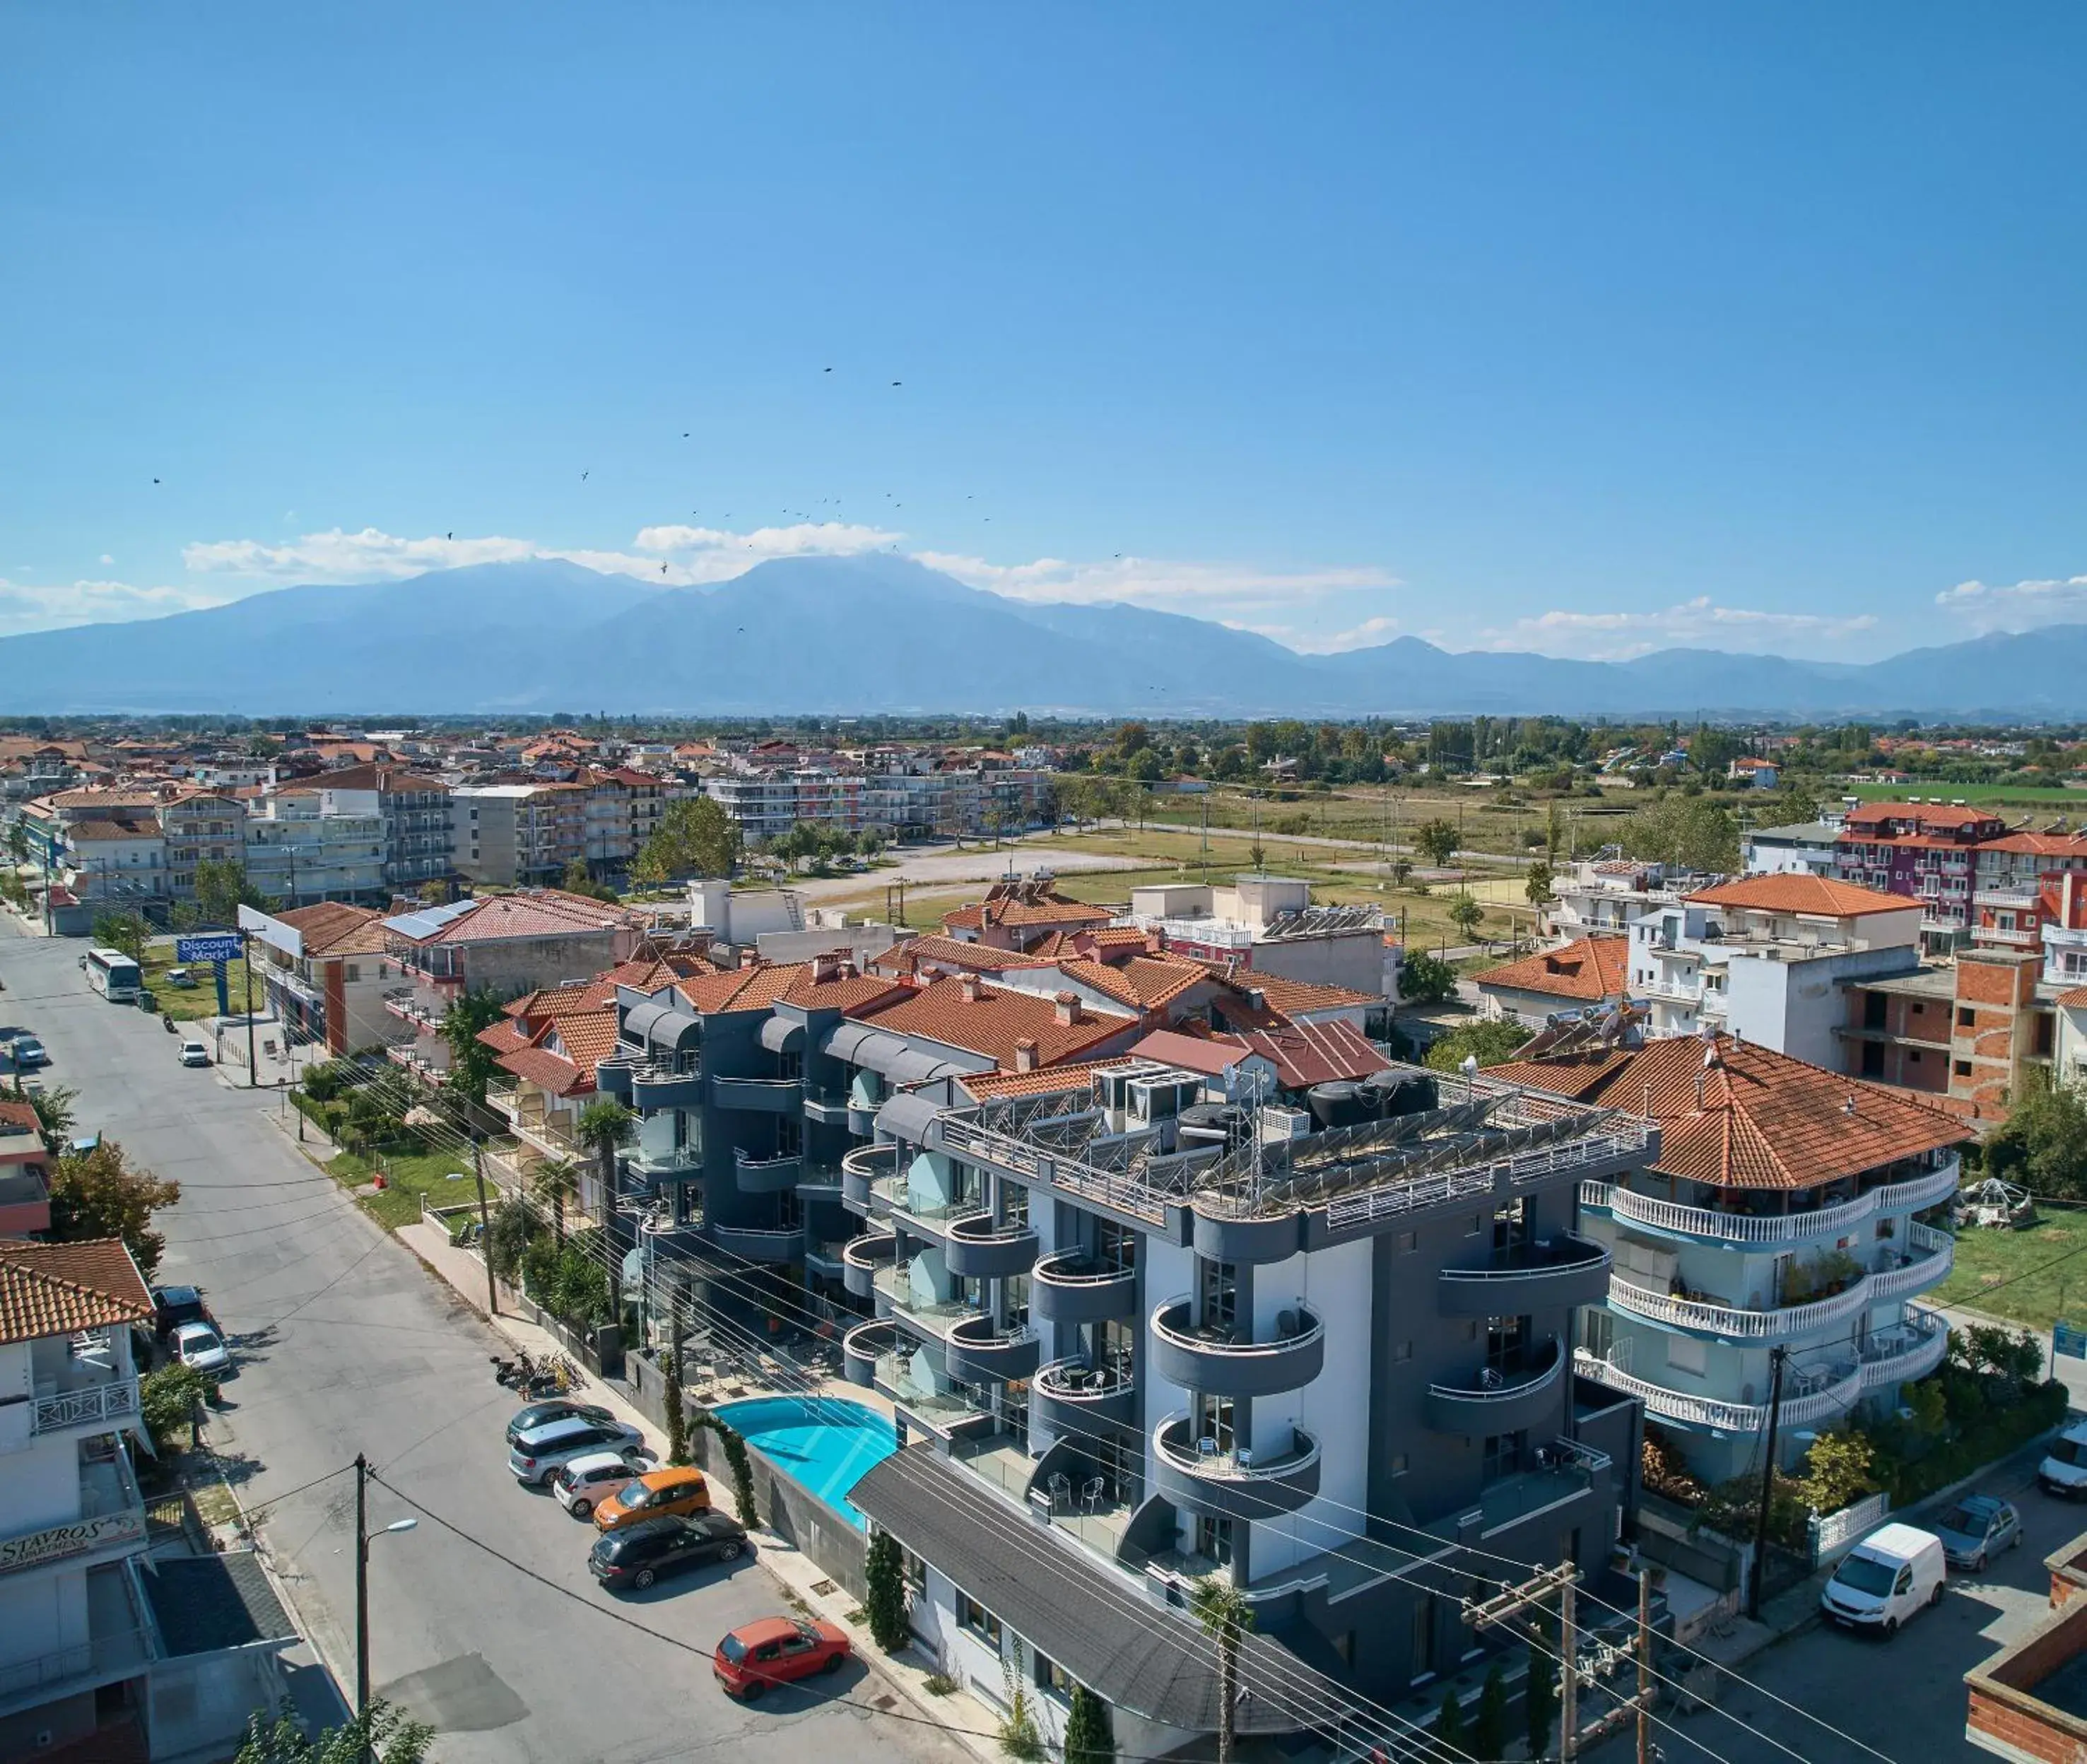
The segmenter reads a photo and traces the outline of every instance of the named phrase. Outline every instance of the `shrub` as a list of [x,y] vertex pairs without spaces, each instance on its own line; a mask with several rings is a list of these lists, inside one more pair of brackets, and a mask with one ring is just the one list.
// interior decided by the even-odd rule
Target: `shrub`
[[147,1373],[140,1382],[140,1413],[156,1444],[164,1447],[178,1442],[181,1432],[189,1425],[197,1403],[214,1401],[217,1392],[217,1383],[197,1369],[174,1363]]
[[866,1556],[867,1595],[865,1610],[873,1639],[886,1652],[896,1652],[906,1646],[910,1638],[907,1593],[903,1581],[901,1549],[895,1538],[881,1530],[870,1540]]

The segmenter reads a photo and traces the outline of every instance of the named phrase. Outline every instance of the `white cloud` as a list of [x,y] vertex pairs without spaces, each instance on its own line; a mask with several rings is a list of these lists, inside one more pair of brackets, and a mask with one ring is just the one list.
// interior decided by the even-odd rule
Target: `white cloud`
[[2000,630],[2017,631],[2056,623],[2087,621],[2087,574],[2071,578],[2025,580],[2007,585],[1988,585],[1974,579],[1939,592],[1935,603],[1945,611],[1966,620],[1978,632]]
[[1479,633],[1478,647],[1494,650],[1527,650],[1573,659],[1620,660],[1674,647],[1704,647],[1739,653],[1772,653],[1797,646],[1817,652],[1820,645],[1842,643],[1874,629],[1879,621],[1871,614],[1846,617],[1782,613],[1717,605],[1706,595],[1666,609],[1594,613],[1556,610]]
[[62,584],[33,584],[0,578],[0,636],[81,625],[113,622],[158,617],[219,604],[239,597],[238,592],[197,585],[139,587],[114,581],[83,579]]
[[115,560],[111,554],[105,553],[100,555],[98,562],[104,565],[114,565]]

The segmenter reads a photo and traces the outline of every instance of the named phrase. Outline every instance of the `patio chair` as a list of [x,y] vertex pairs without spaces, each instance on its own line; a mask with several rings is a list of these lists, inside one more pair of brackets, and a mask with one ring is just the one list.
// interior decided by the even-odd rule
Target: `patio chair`
[[1082,1493],[1082,1505],[1084,1510],[1090,1515],[1096,1512],[1105,1495],[1107,1484],[1104,1477],[1097,1476],[1086,1480],[1083,1484]]
[[1061,1510],[1070,1510],[1072,1503],[1072,1493],[1069,1478],[1063,1472],[1052,1474],[1047,1481],[1052,1510],[1054,1513]]

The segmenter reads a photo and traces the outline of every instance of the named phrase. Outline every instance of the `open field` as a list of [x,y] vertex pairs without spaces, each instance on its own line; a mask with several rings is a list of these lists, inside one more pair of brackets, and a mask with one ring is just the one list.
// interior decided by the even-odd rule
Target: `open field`
[[[177,966],[172,943],[148,944],[141,968],[145,985],[156,994],[156,1010],[180,1022],[200,1021],[219,1014],[213,969],[207,963],[189,967],[197,984],[192,988],[173,987],[164,980],[168,970]],[[227,963],[228,998],[232,1013],[241,1014],[245,1008],[246,965],[239,960]],[[257,1010],[264,1008],[265,1002],[258,976],[255,977],[254,1005]]]
[[1856,796],[1866,801],[1903,801],[1914,797],[1973,805],[2065,805],[2087,811],[2087,788],[2042,788],[1987,784],[1965,784],[1936,782],[1916,782],[1906,784],[1852,784],[1832,787],[1837,793]]
[[[1445,818],[1459,822],[1467,848],[1515,857],[1529,851],[1529,838],[1546,830],[1550,801],[1530,794],[1527,801],[1500,804],[1491,787],[1422,789],[1392,786],[1297,792],[1287,802],[1265,792],[1257,796],[1235,788],[1217,787],[1203,797],[1154,797],[1146,818],[1199,828],[1206,810],[1211,828],[1251,829],[1257,813],[1264,840],[1288,833],[1406,844],[1414,827],[1427,819]],[[1618,788],[1600,798],[1560,799],[1559,808],[1580,850],[1591,850],[1611,836],[1601,829],[1637,806],[1632,792]]]
[[359,1204],[389,1231],[419,1221],[421,1215],[420,1198],[425,1193],[433,1206],[450,1206],[476,1198],[476,1185],[467,1179],[451,1179],[470,1160],[446,1153],[385,1154],[366,1158],[341,1151],[325,1164],[328,1172],[350,1190],[369,1182],[381,1167],[386,1179],[387,1190],[375,1196],[357,1197]]
[[1953,1273],[1931,1295],[1932,1302],[1979,1310],[2046,1331],[2059,1316],[2076,1317],[2087,1309],[2087,1213],[2046,1211],[2038,1224],[2023,1230],[1965,1229],[1957,1237]]

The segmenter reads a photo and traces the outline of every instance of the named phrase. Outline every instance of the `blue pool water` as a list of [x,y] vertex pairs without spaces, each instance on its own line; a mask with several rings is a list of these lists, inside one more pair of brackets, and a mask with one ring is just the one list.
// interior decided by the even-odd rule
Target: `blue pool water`
[[783,1473],[840,1511],[859,1529],[864,1526],[864,1518],[846,1497],[861,1476],[898,1449],[894,1426],[886,1416],[862,1405],[843,1399],[825,1397],[753,1398],[724,1403],[713,1411]]

